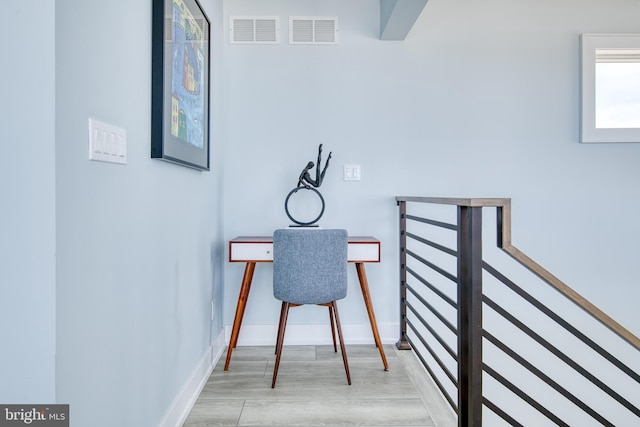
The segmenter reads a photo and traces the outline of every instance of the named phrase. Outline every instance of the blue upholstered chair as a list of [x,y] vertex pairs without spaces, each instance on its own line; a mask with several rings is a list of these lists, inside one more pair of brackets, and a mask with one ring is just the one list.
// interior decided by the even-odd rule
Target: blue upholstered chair
[[273,236],[273,287],[274,297],[282,301],[281,312],[276,347],[276,359],[271,387],[275,386],[282,350],[289,308],[306,304],[315,304],[329,307],[329,311],[335,350],[336,352],[334,321],[337,328],[345,371],[349,385],[351,382],[346,352],[343,340],[336,301],[345,297],[347,292],[347,231],[340,229],[292,229],[277,229]]

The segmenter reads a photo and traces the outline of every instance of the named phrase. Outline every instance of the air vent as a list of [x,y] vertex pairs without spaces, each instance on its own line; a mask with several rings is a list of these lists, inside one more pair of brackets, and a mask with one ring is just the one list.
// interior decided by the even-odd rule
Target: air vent
[[289,17],[289,44],[338,44],[338,21],[337,17]]
[[273,16],[232,16],[230,19],[230,43],[235,44],[279,44],[279,17]]

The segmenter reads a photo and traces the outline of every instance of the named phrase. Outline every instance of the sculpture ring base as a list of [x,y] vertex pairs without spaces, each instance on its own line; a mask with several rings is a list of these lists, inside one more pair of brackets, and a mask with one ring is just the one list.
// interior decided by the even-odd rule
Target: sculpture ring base
[[[285,210],[287,215],[289,219],[299,226],[313,226],[322,216],[324,212],[325,208],[325,203],[323,198],[320,192],[316,189],[312,187],[308,186],[298,186],[292,190],[287,196],[285,202]],[[321,202],[322,207],[320,212],[318,216],[313,220],[309,222],[305,222],[297,220],[291,215],[288,206],[290,197],[302,189],[309,190],[315,193],[319,198]]]

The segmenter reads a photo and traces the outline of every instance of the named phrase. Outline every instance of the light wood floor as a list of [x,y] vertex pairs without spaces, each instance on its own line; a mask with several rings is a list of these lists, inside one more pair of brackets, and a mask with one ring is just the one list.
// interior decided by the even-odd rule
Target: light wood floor
[[223,371],[226,354],[221,357],[183,427],[242,426],[312,427],[317,426],[403,427],[426,426],[447,427],[457,425],[450,409],[437,394],[433,385],[426,377],[426,373],[411,351],[397,351],[394,346],[384,346],[390,370],[385,372],[376,346],[346,345],[352,381],[352,385],[348,386],[339,349],[335,354],[332,346],[285,346],[275,389],[270,388],[275,357],[273,347],[237,347],[234,351],[228,373]]

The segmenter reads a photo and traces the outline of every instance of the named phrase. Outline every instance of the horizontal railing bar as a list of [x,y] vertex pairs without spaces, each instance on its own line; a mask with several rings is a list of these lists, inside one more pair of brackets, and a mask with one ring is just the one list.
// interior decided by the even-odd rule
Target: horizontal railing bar
[[488,272],[505,285],[565,329],[623,372],[640,384],[640,375],[627,366],[615,357],[561,317],[540,302],[486,262],[483,262],[483,266]]
[[569,427],[569,425],[563,421],[518,387],[489,366],[483,363],[483,370],[486,372],[504,386],[534,408],[551,420],[558,426]]
[[554,355],[599,388],[636,415],[640,417],[640,410],[576,362],[519,320],[514,316],[509,313],[495,302],[485,295],[483,295],[483,301],[504,318],[537,342]]
[[418,255],[414,252],[408,249],[405,250],[407,255],[411,255],[415,259],[447,278],[454,282],[457,282],[457,278],[453,275],[440,267],[434,264],[422,257]]
[[415,278],[422,283],[429,289],[437,295],[455,309],[457,309],[457,303],[432,284],[422,277],[419,274],[409,267],[404,266],[407,272],[408,272]]
[[426,307],[431,311],[433,315],[437,317],[450,331],[457,335],[457,328],[453,325],[437,310],[412,288],[409,284],[405,283],[405,287]]
[[[415,351],[414,350],[414,354],[418,357],[422,364],[428,372],[435,383],[453,410],[457,413],[458,409],[456,402],[452,399],[447,391],[419,352]],[[409,336],[406,336],[407,340],[411,346],[411,347],[415,349],[415,345],[414,344]]]
[[406,214],[403,216],[407,219],[443,228],[455,231],[457,231],[457,225],[445,222],[430,219],[422,217],[415,216],[415,215]]
[[457,257],[457,251],[453,249],[447,247],[419,236],[413,233],[406,232],[406,236],[432,247],[448,254],[452,256]]
[[415,325],[407,318],[407,324],[431,355],[450,381],[454,386],[458,387],[458,383],[457,379],[448,369],[444,364],[444,363],[437,355],[433,349],[426,341],[423,336],[419,333]]
[[[458,355],[444,340],[428,323],[417,311],[409,302],[406,302],[408,308],[413,312],[420,322],[425,327],[452,358],[457,362],[458,360]],[[410,321],[407,319],[408,323]]]
[[614,427],[615,426],[596,412],[589,406],[583,402],[543,372],[515,352],[497,338],[487,331],[483,329],[483,336],[515,361],[525,368],[556,391],[603,425],[610,427]]
[[483,396],[483,404],[499,416],[513,427],[525,427],[518,422],[513,418],[492,402]]

